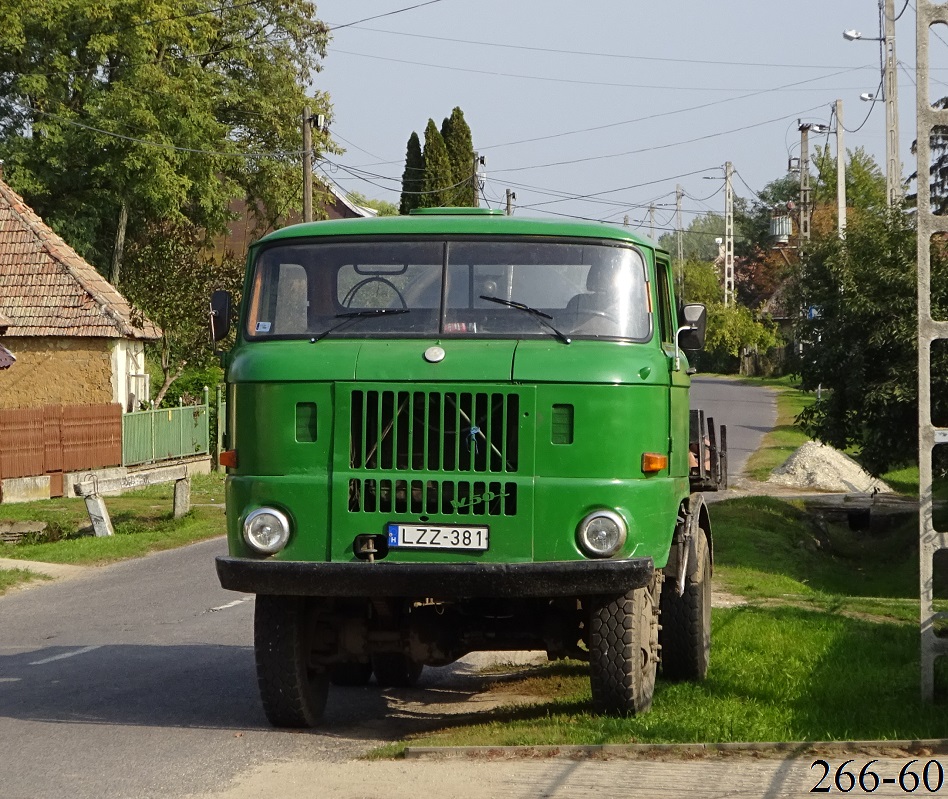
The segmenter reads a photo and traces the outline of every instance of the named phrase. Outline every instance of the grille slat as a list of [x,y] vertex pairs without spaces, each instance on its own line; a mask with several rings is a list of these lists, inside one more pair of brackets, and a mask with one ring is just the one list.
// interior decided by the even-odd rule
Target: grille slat
[[520,396],[515,393],[495,392],[358,390],[351,391],[349,430],[349,465],[352,471],[367,474],[349,480],[349,512],[433,514],[464,516],[514,516],[517,512],[517,482],[503,480],[503,475],[514,475],[518,471]]
[[518,486],[515,482],[450,480],[438,480],[371,478],[350,480],[348,510],[355,513],[364,512],[428,514],[446,516],[516,516]]
[[518,445],[519,397],[515,394],[476,392],[445,392],[368,391],[354,390],[351,398],[350,439],[350,467],[357,470],[432,471],[490,473],[513,473],[517,471]]

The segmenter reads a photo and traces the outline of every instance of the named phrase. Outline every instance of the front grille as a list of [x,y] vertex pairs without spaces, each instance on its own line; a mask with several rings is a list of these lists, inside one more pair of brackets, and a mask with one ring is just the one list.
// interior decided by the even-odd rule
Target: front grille
[[518,467],[520,397],[516,393],[352,390],[351,398],[350,433],[350,467],[355,470],[404,470],[431,472],[516,473]]
[[517,486],[514,482],[401,479],[350,479],[349,484],[349,497],[348,508],[350,512],[410,513],[415,514],[485,516],[515,516],[517,511]]

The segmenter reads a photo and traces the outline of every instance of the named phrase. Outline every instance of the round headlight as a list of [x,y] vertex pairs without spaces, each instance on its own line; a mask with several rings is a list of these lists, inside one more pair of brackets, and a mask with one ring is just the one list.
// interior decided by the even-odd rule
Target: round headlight
[[627,527],[621,516],[613,511],[605,510],[597,510],[587,515],[580,523],[577,529],[577,537],[580,548],[587,556],[601,558],[613,556],[625,543],[627,535]]
[[244,538],[250,547],[263,554],[273,554],[284,548],[289,540],[290,532],[290,524],[286,515],[280,511],[270,508],[259,508],[247,515],[243,525]]

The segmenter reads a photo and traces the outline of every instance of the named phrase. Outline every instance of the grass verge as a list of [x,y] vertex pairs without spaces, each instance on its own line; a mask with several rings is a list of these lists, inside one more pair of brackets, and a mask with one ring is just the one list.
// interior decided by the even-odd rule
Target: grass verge
[[[917,521],[902,520],[883,530],[858,533],[807,513],[803,504],[763,496],[717,502],[712,509],[715,550],[715,587],[746,596],[748,604],[712,611],[713,647],[709,678],[700,685],[659,680],[651,713],[627,719],[593,715],[586,663],[567,661],[523,670],[519,678],[502,680],[489,689],[502,701],[509,695],[512,701],[488,713],[454,719],[443,729],[379,749],[375,757],[396,757],[407,745],[466,746],[601,744],[639,742],[878,740],[946,737],[948,728],[944,705],[921,703],[919,694]],[[948,597],[948,586],[936,587],[941,597]]]
[[22,569],[0,569],[0,595],[2,595],[12,588],[33,580],[45,580],[49,579],[44,575]]
[[113,537],[99,538],[89,535],[90,524],[84,501],[80,498],[65,498],[22,504],[0,506],[0,520],[34,520],[46,522],[47,532],[32,536],[16,544],[0,544],[0,557],[79,565],[99,565],[176,547],[224,534],[225,528],[223,509],[223,475],[211,474],[192,477],[191,495],[192,511],[183,518],[174,520],[172,512],[173,484],[160,484],[105,500],[115,531]]

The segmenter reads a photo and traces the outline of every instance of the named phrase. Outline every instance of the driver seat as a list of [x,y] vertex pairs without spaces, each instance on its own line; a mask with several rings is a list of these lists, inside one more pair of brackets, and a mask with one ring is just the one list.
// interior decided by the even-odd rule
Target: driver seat
[[573,332],[595,335],[607,335],[616,333],[616,323],[601,316],[605,314],[614,317],[617,298],[615,282],[616,270],[612,264],[594,264],[589,269],[586,279],[586,292],[576,295],[569,300],[565,309],[564,315]]

